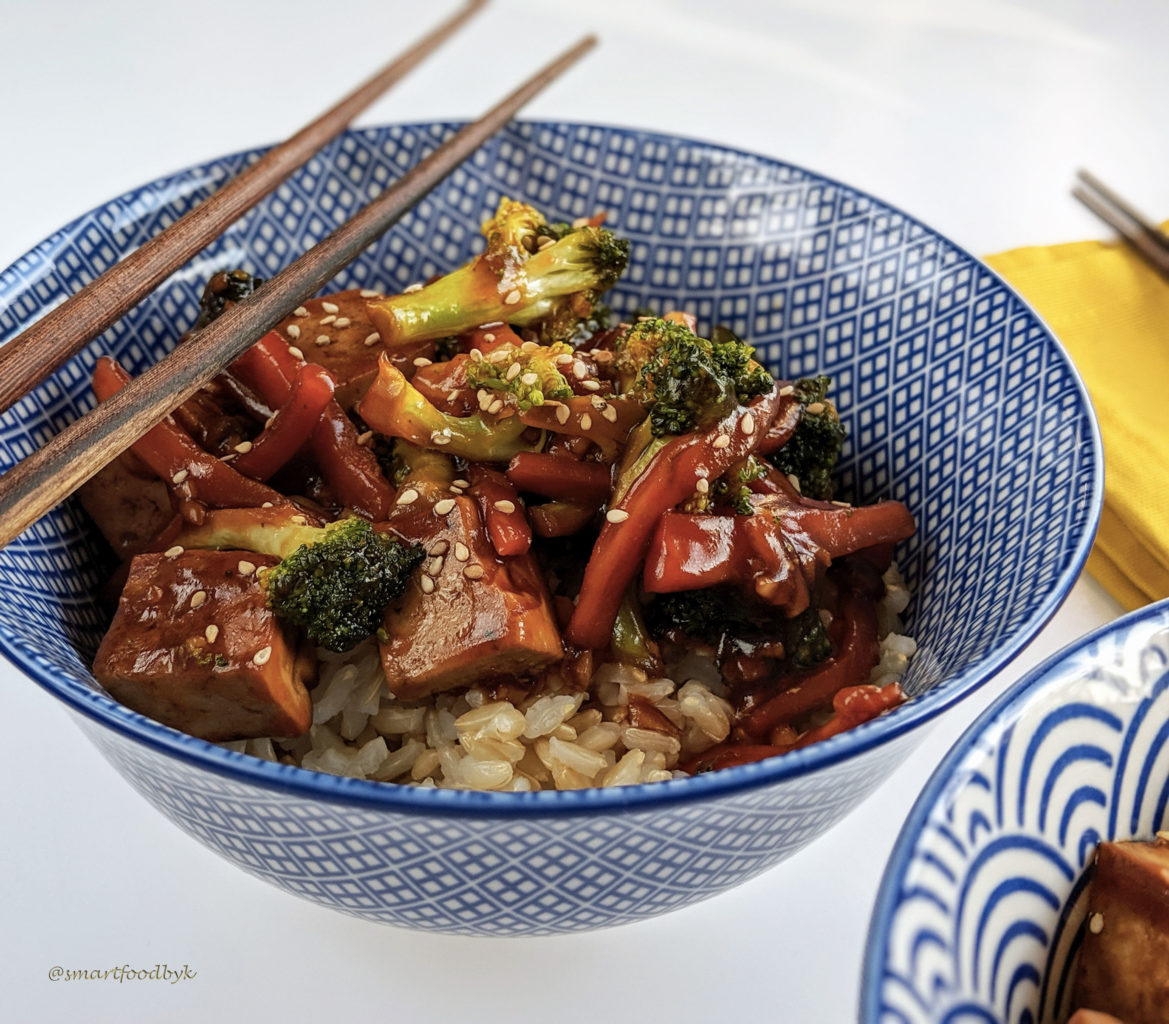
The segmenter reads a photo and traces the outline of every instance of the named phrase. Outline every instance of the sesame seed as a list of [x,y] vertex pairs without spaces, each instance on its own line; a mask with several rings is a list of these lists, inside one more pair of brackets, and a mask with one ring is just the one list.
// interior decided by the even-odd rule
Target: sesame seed
[[269,661],[272,654],[272,646],[265,646],[257,651],[254,655],[252,660],[257,666],[261,666],[265,664]]
[[429,552],[433,556],[441,556],[446,554],[450,547],[449,541],[445,539],[440,539],[433,544]]
[[265,501],[261,506],[261,508],[268,509],[274,507],[274,503],[270,501]]
[[795,389],[793,385],[786,385],[780,389],[779,394],[782,397],[790,396],[794,393]]
[[420,356],[413,359],[413,365],[417,367],[423,367],[432,365],[432,360],[425,357]]
[[436,576],[441,572],[444,560],[441,556],[433,556],[428,560],[425,572],[431,576]]
[[243,441],[234,446],[234,451],[240,454],[245,454],[251,451],[253,447],[253,443],[249,441]]
[[297,514],[290,516],[289,521],[297,525],[307,525],[308,520],[304,515]]
[[607,404],[601,411],[602,416],[608,421],[612,423],[616,423],[618,419],[618,413],[616,407]]
[[506,372],[505,376],[505,380],[509,381],[513,380],[520,375],[522,368],[518,362],[513,362]]
[[709,481],[705,478],[699,478],[696,482],[696,488],[697,492],[706,495],[709,491]]
[[539,378],[537,374],[533,372],[528,372],[530,373],[523,374],[520,379],[522,384],[529,386],[536,384],[538,382]]
[[254,573],[256,569],[255,563],[247,560],[240,560],[237,567],[240,574],[244,576],[248,576]]
[[454,498],[446,498],[435,503],[434,508],[434,512],[438,515],[446,515],[454,509],[456,503]]
[[483,577],[485,573],[483,566],[476,564],[470,564],[465,567],[462,574],[469,579],[479,579]]
[[1090,917],[1089,922],[1089,929],[1092,934],[1100,934],[1104,926],[1104,919],[1102,913],[1097,912]]
[[753,433],[755,429],[755,422],[753,414],[747,411],[743,416],[740,422],[740,428],[745,435],[749,435]]
[[[493,333],[488,332],[483,335],[483,340],[488,343],[494,342],[497,336]],[[480,355],[481,358],[481,352]]]
[[321,318],[319,322],[320,326],[332,324],[339,319],[334,315],[328,315],[328,316]]
[[357,442],[359,445],[366,446],[371,443],[374,433],[372,430],[368,430],[358,435]]
[[347,328],[351,323],[350,318],[344,317],[338,317],[335,322],[334,326],[339,329]]
[[172,478],[172,482],[177,485],[181,484],[189,477],[189,471],[186,469],[181,469],[173,474]]
[[362,289],[359,293],[362,298],[377,298],[381,294],[377,291],[372,289]]
[[788,474],[787,479],[789,482],[797,492],[801,492],[801,485],[798,476],[794,474]]
[[846,509],[851,507],[849,503],[847,502],[836,500],[834,500],[830,503],[835,506]]
[[607,403],[605,399],[599,396],[593,396],[591,400],[592,407],[600,411],[604,410],[607,406]]
[[293,315],[300,317],[304,317],[308,316],[308,312],[307,308],[302,305],[297,307],[293,312]]
[[485,411],[489,407],[493,400],[492,394],[484,390],[480,390],[477,395],[478,401],[480,409]]
[[203,605],[207,599],[206,591],[200,590],[193,594],[190,600],[190,606],[192,609],[196,609]]
[[588,368],[582,361],[575,361],[573,365],[573,375],[578,379],[582,380],[588,375]]
[[559,405],[556,410],[556,418],[561,425],[566,424],[570,416],[570,410],[568,406],[564,405]]
[[432,594],[435,588],[435,583],[432,577],[424,574],[420,579],[420,586],[424,594]]
[[178,544],[164,551],[164,557],[171,559],[176,558],[184,552],[184,548]]
[[472,348],[470,351],[469,356],[472,363],[481,363],[483,360],[483,354],[481,350]]
[[580,427],[584,431],[588,431],[592,425],[592,419],[590,414],[586,412],[587,413],[582,414],[579,421]]
[[520,303],[521,295],[518,289],[514,289],[508,293],[503,302],[508,305],[514,305]]
[[547,236],[541,236],[538,240],[538,251],[541,251],[555,244],[555,239]]
[[601,385],[600,385],[599,381],[592,379],[588,379],[581,382],[583,388],[590,391],[598,391]]
[[574,362],[576,358],[570,353],[562,353],[556,357],[555,361],[557,365],[565,366]]
[[206,639],[208,643],[214,643],[218,637],[220,630],[216,624],[212,623],[207,626],[204,633]]
[[300,326],[293,324],[286,327],[286,333],[289,338],[295,340],[299,339],[300,335]]
[[533,340],[525,340],[520,347],[520,351],[524,353],[534,353],[540,346]]
[[507,347],[499,348],[491,352],[486,358],[493,364],[499,363],[507,360],[511,356]]
[[397,505],[407,505],[411,504],[418,499],[419,495],[418,491],[413,488],[407,488],[398,495],[396,502]]
[[489,406],[486,411],[491,414],[496,414],[502,409],[503,403],[501,399],[494,399]]
[[505,499],[494,502],[494,509],[503,513],[513,513],[516,509],[515,502]]
[[339,306],[333,302],[323,301],[321,307],[324,312],[328,314],[335,314],[339,312]]
[[[274,413],[266,419],[264,426],[265,429],[270,428],[277,418],[277,414]],[[229,458],[233,458],[236,456],[233,455]]]
[[806,407],[806,412],[814,415],[822,413],[825,407],[822,402],[813,402]]
[[434,431],[431,436],[431,440],[433,444],[441,446],[449,445],[452,441],[450,434],[444,432]]
[[379,332],[374,332],[366,336],[363,343],[366,347],[371,347],[379,343],[381,339]]
[[712,447],[716,449],[723,449],[730,445],[730,437],[726,434],[720,434],[712,443]]
[[575,219],[572,223],[572,227],[575,229],[579,229],[589,225],[590,217],[582,216]]
[[414,282],[403,289],[403,294],[411,294],[422,290],[423,286],[423,282]]
[[623,522],[629,519],[629,513],[620,509],[610,509],[606,514],[606,519],[609,523],[618,524]]
[[290,355],[299,360],[304,360],[304,352],[298,347],[294,346],[290,346],[288,351]]
[[452,481],[452,486],[462,488],[466,488],[470,487],[470,482],[463,478],[459,478]]
[[457,542],[454,549],[454,553],[457,560],[462,561],[466,561],[469,557],[470,552],[466,545],[461,542]]

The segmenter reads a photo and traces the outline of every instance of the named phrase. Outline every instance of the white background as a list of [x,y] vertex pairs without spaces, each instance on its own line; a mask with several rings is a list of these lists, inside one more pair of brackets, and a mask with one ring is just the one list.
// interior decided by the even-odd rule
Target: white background
[[[803,852],[730,894],[652,922],[586,936],[535,940],[474,940],[410,933],[350,919],[290,897],[221,861],[154,812],[115,775],[47,693],[1,664],[0,763],[0,1019],[22,1022],[206,1021],[222,1015],[341,1020],[356,1012],[395,1022],[524,1022],[727,1021],[837,1022],[855,1019],[865,931],[882,870],[902,820],[933,767],[977,711],[1029,666],[1119,610],[1091,581],[1081,581],[1051,624],[1017,661],[930,731],[919,749],[867,804]],[[374,107],[361,123],[471,116],[585,31],[599,32],[603,46],[526,110],[527,115],[628,124],[694,136],[770,154],[854,184],[910,211],[975,253],[1107,234],[1067,196],[1075,167],[1088,166],[1155,216],[1169,216],[1169,147],[1164,126],[1166,6],[1157,2],[850,0],[495,0],[466,33]],[[137,2],[0,2],[0,268],[77,214],[120,192],[181,166],[286,136],[455,6],[394,0]],[[183,983],[50,982],[49,968],[151,967],[158,962],[196,973]]]

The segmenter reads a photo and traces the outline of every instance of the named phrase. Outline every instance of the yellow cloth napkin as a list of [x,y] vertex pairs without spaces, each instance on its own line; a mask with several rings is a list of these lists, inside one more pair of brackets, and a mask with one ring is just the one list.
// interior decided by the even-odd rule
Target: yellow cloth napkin
[[1088,571],[1128,610],[1169,595],[1169,283],[1124,244],[1089,241],[1017,249],[985,258],[1034,306],[1066,347],[1085,382],[1099,420],[1105,455],[1105,503],[1098,535],[1087,564]]

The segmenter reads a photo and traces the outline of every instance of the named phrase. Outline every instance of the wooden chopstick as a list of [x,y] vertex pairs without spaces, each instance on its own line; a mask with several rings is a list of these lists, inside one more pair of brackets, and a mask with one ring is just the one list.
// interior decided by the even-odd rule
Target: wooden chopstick
[[486,0],[471,1],[309,124],[254,163],[195,208],[133,252],[0,349],[0,414],[11,406],[56,368],[126,313],[175,270],[220,235],[232,223],[346,127],[351,120],[434,51],[485,4]]
[[1156,269],[1169,278],[1169,237],[1153,222],[1093,175],[1081,169],[1077,174],[1077,183],[1072,190],[1072,195],[1115,230],[1130,244]]
[[183,344],[82,418],[73,422],[46,445],[0,477],[0,547],[6,545],[162,419],[282,320],[289,310],[311,297],[506,123],[523,106],[596,44],[596,38],[589,35],[557,58],[415,166],[356,215],[237,305],[230,307],[207,327],[191,333]]

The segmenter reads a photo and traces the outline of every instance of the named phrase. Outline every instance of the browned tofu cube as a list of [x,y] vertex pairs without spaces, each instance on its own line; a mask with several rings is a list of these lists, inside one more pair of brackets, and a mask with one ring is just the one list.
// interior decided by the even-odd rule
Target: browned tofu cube
[[453,499],[441,492],[437,499],[453,502],[450,511],[436,516],[433,497],[420,499],[410,507],[410,518],[396,516],[395,526],[433,553],[414,576],[402,597],[387,610],[381,654],[389,688],[398,698],[410,700],[481,680],[529,676],[562,659],[564,649],[544,582],[530,555],[499,559],[487,538],[474,501],[465,495]]
[[111,695],[133,709],[181,731],[212,741],[268,736],[300,736],[310,727],[312,711],[307,689],[316,668],[310,651],[300,652],[266,604],[264,589],[256,569],[277,564],[275,559],[249,552],[174,549],[166,553],[140,554],[133,559],[115,618],[97,653],[93,673]]
[[125,560],[145,550],[174,516],[167,487],[132,451],[125,451],[79,488],[77,494],[81,503],[119,558]]
[[1169,842],[1159,839],[1153,842],[1102,843],[1097,851],[1096,872],[1089,891],[1088,923],[1078,962],[1073,997],[1074,1007],[1108,1013],[1128,1024],[1161,1024],[1169,1019]]

